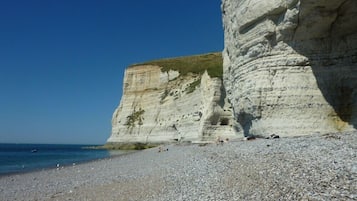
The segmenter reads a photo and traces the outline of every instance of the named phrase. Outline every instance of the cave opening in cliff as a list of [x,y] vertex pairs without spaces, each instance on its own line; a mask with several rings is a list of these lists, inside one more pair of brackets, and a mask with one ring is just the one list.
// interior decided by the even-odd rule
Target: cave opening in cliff
[[227,118],[222,118],[220,121],[220,125],[224,125],[222,126],[226,125],[229,125],[229,119]]

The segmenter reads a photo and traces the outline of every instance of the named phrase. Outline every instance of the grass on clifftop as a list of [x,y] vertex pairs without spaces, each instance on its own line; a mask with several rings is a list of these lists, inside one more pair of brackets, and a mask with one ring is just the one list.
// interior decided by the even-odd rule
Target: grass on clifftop
[[210,53],[206,54],[189,56],[173,58],[157,60],[150,61],[143,63],[135,64],[130,67],[142,65],[156,65],[162,67],[162,71],[165,72],[172,70],[179,71],[181,75],[185,75],[189,73],[198,74],[202,74],[206,69],[210,77],[217,77],[222,78],[223,72],[223,62],[222,55],[219,51],[219,53]]

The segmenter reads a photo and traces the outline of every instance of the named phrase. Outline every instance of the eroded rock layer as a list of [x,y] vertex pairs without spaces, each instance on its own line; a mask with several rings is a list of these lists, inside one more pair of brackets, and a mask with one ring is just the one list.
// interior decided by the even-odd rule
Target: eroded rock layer
[[203,74],[189,73],[182,75],[179,71],[171,70],[163,71],[162,67],[155,65],[139,65],[127,68],[125,72],[123,95],[119,107],[115,110],[112,120],[112,133],[107,142],[120,144],[139,143],[150,144],[180,141],[201,142],[215,140],[218,136],[222,138],[232,138],[236,137],[233,118],[230,106],[227,102],[225,91],[221,78],[209,76],[206,70]]
[[225,38],[224,61],[224,81],[228,96],[234,109],[234,115],[244,131],[245,135],[261,135],[266,136],[274,133],[283,136],[303,135],[303,134],[335,132],[356,129],[357,123],[357,1],[352,0],[222,0],[222,7]]

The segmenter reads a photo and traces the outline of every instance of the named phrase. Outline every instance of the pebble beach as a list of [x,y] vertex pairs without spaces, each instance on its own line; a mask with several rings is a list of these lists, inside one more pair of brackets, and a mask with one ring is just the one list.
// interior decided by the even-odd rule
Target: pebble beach
[[357,132],[342,133],[287,138],[240,140],[229,141],[222,144],[212,144],[168,145],[144,150],[124,155],[81,164],[21,174],[8,175],[0,177],[0,201],[29,200],[101,200],[105,201],[114,200],[145,200],[149,201],[192,200],[337,200],[357,200]]

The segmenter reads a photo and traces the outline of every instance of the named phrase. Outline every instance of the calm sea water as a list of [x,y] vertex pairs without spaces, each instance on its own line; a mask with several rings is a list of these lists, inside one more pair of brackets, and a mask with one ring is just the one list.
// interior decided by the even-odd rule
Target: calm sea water
[[109,157],[113,153],[106,150],[86,149],[84,148],[89,146],[87,145],[65,145],[43,144],[0,144],[0,175],[7,174],[22,172],[26,172],[35,170],[39,170],[49,168],[56,168],[58,163],[61,166],[67,165],[71,165],[74,163],[79,163]]

